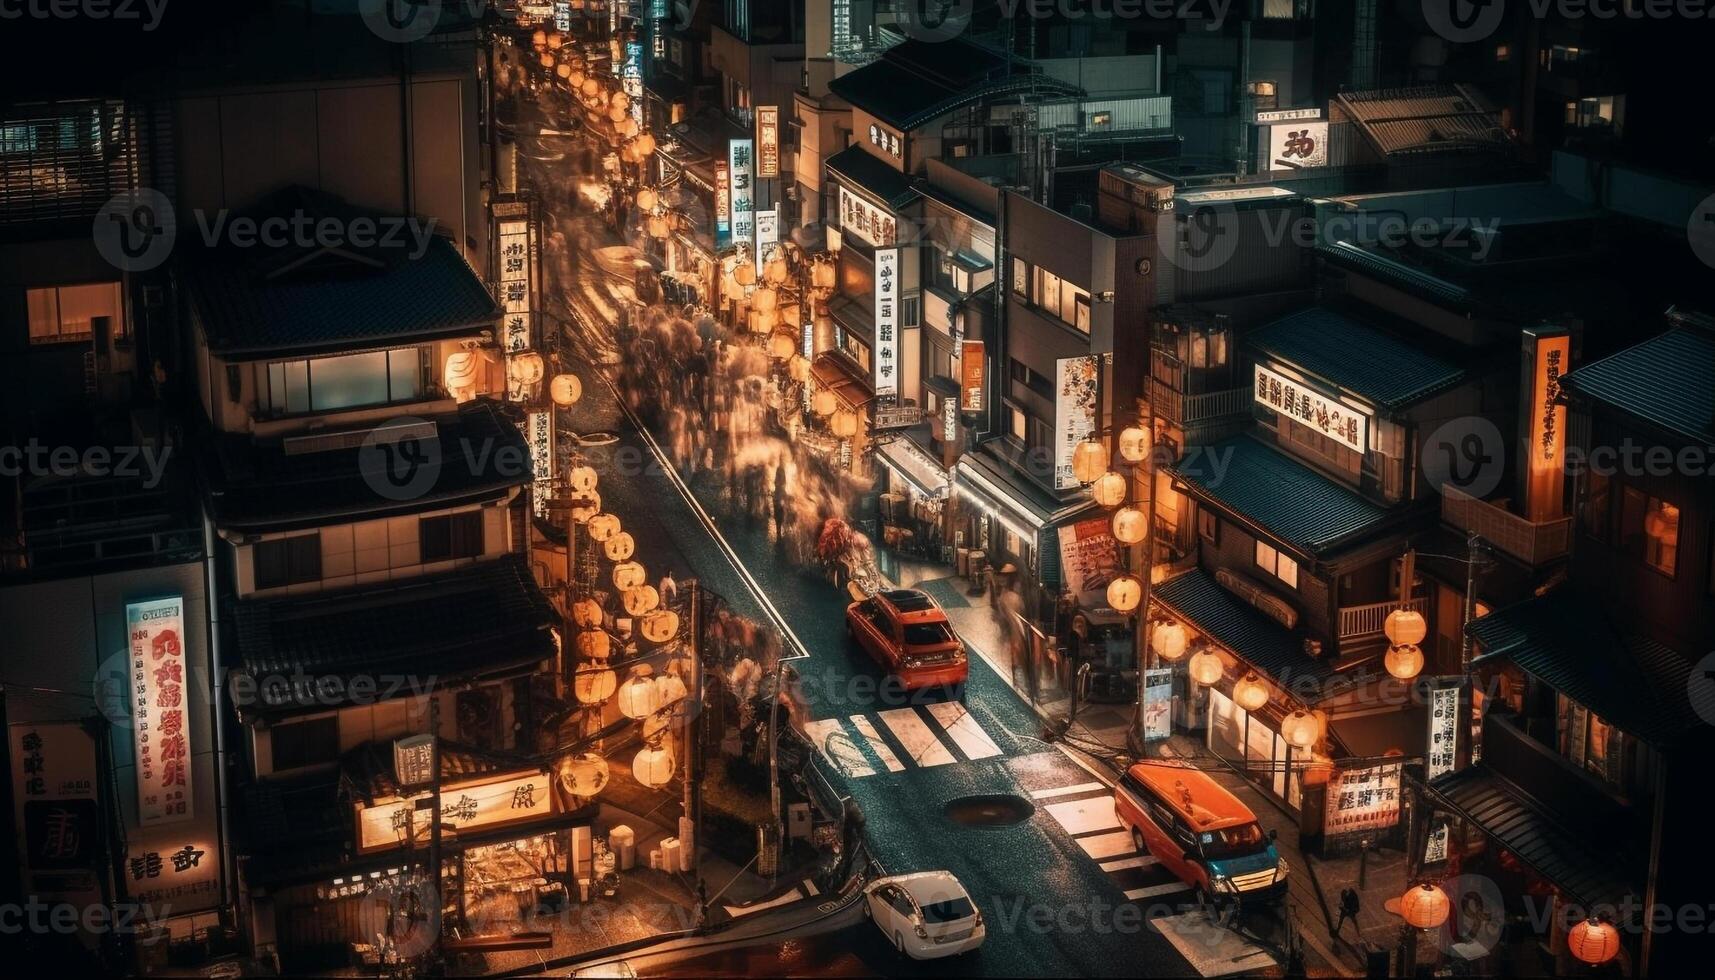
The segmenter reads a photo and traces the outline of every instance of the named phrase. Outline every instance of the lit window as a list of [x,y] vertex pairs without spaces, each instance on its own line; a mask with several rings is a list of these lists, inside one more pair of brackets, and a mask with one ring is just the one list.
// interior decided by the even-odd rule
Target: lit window
[[267,406],[277,415],[295,414],[415,401],[423,396],[428,348],[409,347],[386,351],[270,363],[267,367],[269,385]]
[[1014,293],[1027,298],[1030,294],[1030,266],[1022,260],[1015,257],[1012,263],[1012,289]]
[[1641,559],[1649,566],[1671,577],[1676,574],[1680,524],[1678,506],[1627,487],[1622,496],[1621,519],[1621,545],[1624,550]]
[[1588,709],[1563,695],[1557,695],[1557,722],[1559,746],[1562,755],[1611,785],[1620,786],[1623,778],[1622,762],[1625,752],[1625,735]]
[[30,289],[26,291],[30,342],[34,344],[71,342],[86,342],[92,340],[94,320],[99,317],[108,317],[111,335],[116,337],[125,334],[125,323],[119,282]]
[[1296,589],[1298,577],[1298,563],[1292,558],[1283,554],[1264,541],[1258,540],[1256,544],[1255,559],[1257,566],[1276,578],[1289,587]]
[[1495,49],[1495,58],[1497,62],[1505,62],[1510,60],[1510,46],[1506,44],[1498,44]]
[[1027,418],[1024,412],[1016,408],[1009,408],[1009,432],[1012,437],[1021,441],[1025,440],[1027,436]]

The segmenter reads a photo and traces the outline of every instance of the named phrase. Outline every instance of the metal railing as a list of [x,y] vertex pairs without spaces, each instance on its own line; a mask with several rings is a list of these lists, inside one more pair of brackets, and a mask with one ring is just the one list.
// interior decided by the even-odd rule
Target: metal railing
[[[1381,602],[1339,608],[1339,639],[1343,641],[1382,635],[1387,616],[1396,609],[1403,608],[1397,600]],[[1427,616],[1428,606],[1426,598],[1416,597],[1404,606]]]
[[1176,390],[1152,378],[1151,389],[1151,403],[1155,414],[1171,423],[1180,425],[1220,418],[1239,416],[1249,412],[1252,399],[1252,388],[1248,386],[1199,394],[1187,394]]
[[1566,556],[1569,552],[1572,520],[1568,517],[1545,522],[1534,522],[1510,512],[1500,505],[1479,499],[1443,483],[1441,514],[1443,521],[1465,532],[1478,534],[1499,549],[1533,566]]

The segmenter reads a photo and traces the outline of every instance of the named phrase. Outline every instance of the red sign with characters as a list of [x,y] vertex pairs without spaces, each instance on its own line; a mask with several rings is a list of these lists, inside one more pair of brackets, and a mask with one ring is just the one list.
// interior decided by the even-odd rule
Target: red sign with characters
[[128,604],[127,617],[131,664],[132,721],[135,741],[138,821],[144,826],[189,820],[192,816],[191,751],[186,683],[189,679],[183,635],[184,605],[182,596]]

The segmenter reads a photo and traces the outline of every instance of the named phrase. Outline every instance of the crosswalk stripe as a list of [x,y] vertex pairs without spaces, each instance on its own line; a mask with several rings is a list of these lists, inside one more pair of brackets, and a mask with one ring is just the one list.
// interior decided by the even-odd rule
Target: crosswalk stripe
[[849,777],[860,777],[872,775],[876,772],[867,762],[845,731],[840,719],[832,718],[807,722],[805,728],[810,740],[827,759]]
[[1129,900],[1135,900],[1190,890],[1190,886],[1182,882],[1175,881],[1171,883],[1130,889],[1125,892],[1125,897]]
[[1078,839],[1077,843],[1090,857],[1099,860],[1135,853],[1135,847],[1129,833],[1122,831]]
[[1152,856],[1145,855],[1130,857],[1101,863],[1100,868],[1106,872],[1114,872],[1128,869],[1152,866],[1159,863],[1159,859]]
[[907,707],[880,712],[880,717],[906,750],[908,756],[919,766],[929,767],[952,763],[957,761],[914,710]]
[[1039,790],[1032,791],[1032,798],[1040,800],[1105,789],[1102,783],[1095,782],[1089,782],[1051,789]]
[[905,767],[892,750],[881,738],[873,723],[866,715],[852,715],[850,720],[859,733],[867,742],[870,748],[882,762],[890,772],[901,772]]
[[952,738],[959,749],[970,759],[974,761],[1001,755],[1002,751],[969,713],[964,705],[954,702],[935,702],[927,706],[930,713]]
[[1090,799],[1069,801],[1045,805],[1044,809],[1070,834],[1077,835],[1100,830],[1114,830],[1122,826],[1115,813],[1112,800],[1106,797],[1098,797]]

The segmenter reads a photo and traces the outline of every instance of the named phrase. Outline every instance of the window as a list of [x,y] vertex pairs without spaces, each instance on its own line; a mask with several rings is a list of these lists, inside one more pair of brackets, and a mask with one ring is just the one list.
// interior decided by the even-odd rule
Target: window
[[1014,359],[1009,362],[1009,372],[1012,381],[1045,398],[1054,398],[1054,387],[1047,377],[1032,369],[1023,362]]
[[270,741],[271,769],[276,772],[338,761],[340,752],[338,720],[337,714],[307,720],[287,722],[274,725],[269,729]]
[[1200,508],[1198,512],[1198,528],[1200,536],[1212,544],[1218,544],[1219,521],[1216,513],[1206,508]]
[[1609,539],[1611,503],[1611,477],[1591,469],[1585,496],[1580,512],[1580,522],[1585,533],[1595,539],[1605,541]]
[[126,333],[120,287],[118,282],[81,285],[35,288],[26,291],[30,343],[35,344],[77,342],[88,342],[94,338],[93,324],[96,317],[108,317],[111,336],[118,337]]
[[1022,542],[1019,535],[1007,528],[1004,532],[1004,548],[1005,554],[1022,559]]
[[1027,440],[1028,429],[1027,424],[1027,418],[1024,412],[1014,407],[1008,407],[1009,423],[1008,432],[1011,437],[1022,442]]
[[1626,736],[1583,706],[1562,695],[1557,694],[1557,723],[1559,746],[1562,755],[1612,786],[1621,787],[1623,778],[1622,760],[1626,749]]
[[255,588],[261,590],[320,580],[321,576],[321,539],[318,533],[258,542],[252,549]]
[[1621,502],[1620,545],[1627,553],[1642,559],[1645,564],[1670,577],[1676,575],[1679,532],[1679,509],[1674,505],[1629,487],[1624,489]]
[[424,563],[480,556],[484,551],[483,513],[479,510],[448,515],[420,518],[419,533],[421,559]]
[[921,297],[916,295],[901,298],[899,308],[900,326],[905,327],[914,326],[921,323],[920,312]]
[[427,388],[431,348],[408,347],[385,351],[269,363],[267,369],[269,386],[267,404],[272,413],[283,415],[333,410],[414,401],[423,397]]
[[1030,295],[1030,266],[1021,259],[1014,257],[1012,261],[1012,279],[1011,288],[1014,293],[1027,299]]
[[841,327],[838,332],[838,341],[840,349],[856,363],[862,371],[867,373],[871,368],[871,350],[863,341],[849,331]]
[[1090,296],[1087,291],[1066,281],[1045,269],[1038,267],[1035,271],[1033,297],[1034,303],[1038,308],[1085,333],[1090,330]]
[[1255,560],[1258,567],[1272,575],[1290,588],[1297,589],[1298,563],[1292,558],[1283,554],[1264,541],[1258,540],[1256,544]]

